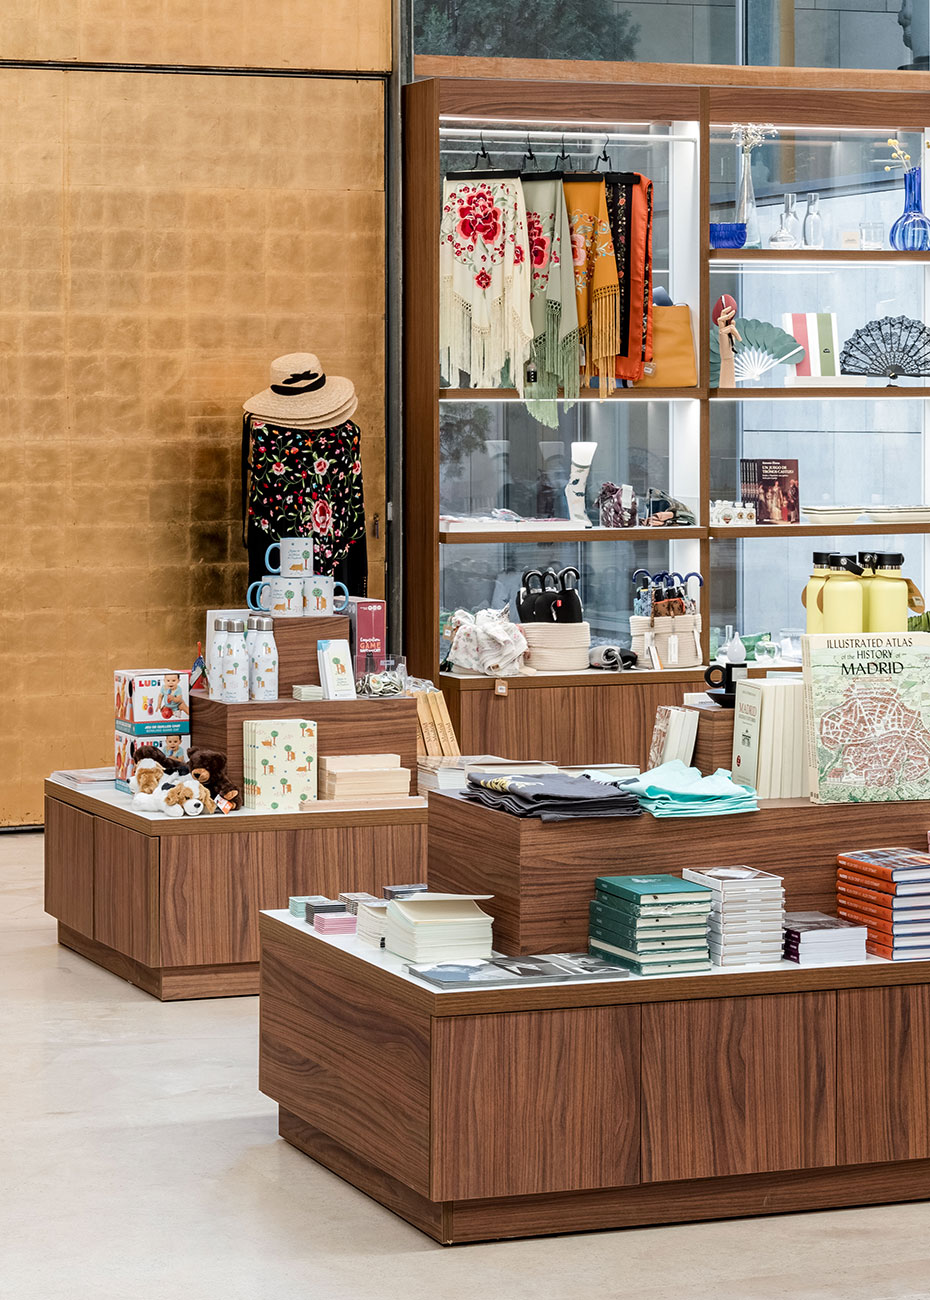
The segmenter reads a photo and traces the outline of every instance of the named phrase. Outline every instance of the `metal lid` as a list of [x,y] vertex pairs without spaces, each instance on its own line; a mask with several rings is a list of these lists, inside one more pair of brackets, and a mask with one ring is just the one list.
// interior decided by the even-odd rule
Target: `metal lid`
[[260,624],[260,615],[251,614],[247,620],[247,629],[250,631],[259,630]]
[[[267,632],[272,632],[274,627],[274,621],[271,617],[263,616],[255,617],[255,629]],[[251,626],[252,620],[249,621]]]
[[872,559],[875,569],[898,569],[902,567],[905,558],[903,553],[893,552],[886,553],[873,553]]
[[246,627],[242,619],[232,619],[228,621],[228,631],[235,634],[239,634],[244,633]]
[[813,563],[814,567],[828,567],[830,563],[831,553],[827,552],[813,552]]
[[229,631],[229,620],[222,618],[216,618],[214,621],[214,631]]

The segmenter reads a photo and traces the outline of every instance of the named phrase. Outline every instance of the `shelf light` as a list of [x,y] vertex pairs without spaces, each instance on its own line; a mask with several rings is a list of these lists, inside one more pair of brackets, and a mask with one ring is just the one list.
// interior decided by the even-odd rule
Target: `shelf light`
[[886,257],[878,261],[866,259],[835,259],[825,258],[821,260],[807,258],[795,260],[778,258],[753,258],[749,260],[722,258],[710,259],[710,273],[721,273],[723,269],[730,275],[735,269],[741,274],[753,274],[768,273],[774,268],[784,268],[794,274],[818,274],[827,269],[878,269],[889,266],[909,266],[920,270],[930,268],[930,253],[925,261],[903,257]]
[[[647,390],[636,392],[632,390],[622,390],[629,395],[620,400],[611,396],[600,397],[595,393],[589,395],[581,395],[575,398],[532,398],[534,402],[546,402],[557,403],[566,401],[572,405],[579,403],[619,404],[625,401],[646,401],[686,403],[697,403],[702,399],[698,396],[678,396],[672,397],[656,396]],[[479,404],[494,403],[515,403],[522,404],[526,400],[518,395],[488,396],[477,392],[475,397],[461,396],[445,397],[441,388],[439,394],[439,401],[446,404],[459,403]]]
[[627,131],[612,130],[607,126],[594,126],[586,130],[544,130],[527,128],[520,130],[477,125],[471,128],[459,127],[440,127],[440,141],[453,138],[473,140],[482,134],[489,140],[512,140],[524,142],[529,133],[533,142],[547,140],[556,144],[561,141],[581,143],[590,139],[592,144],[615,141],[621,141],[648,144],[687,143],[696,145],[698,138],[694,135],[658,135]]

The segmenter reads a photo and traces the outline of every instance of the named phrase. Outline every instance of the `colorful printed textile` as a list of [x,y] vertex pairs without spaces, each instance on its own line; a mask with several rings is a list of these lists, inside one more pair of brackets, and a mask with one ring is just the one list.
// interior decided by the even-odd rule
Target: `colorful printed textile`
[[566,179],[563,184],[571,231],[579,332],[584,354],[584,377],[587,385],[595,376],[609,393],[615,386],[615,359],[619,354],[622,340],[619,284],[615,252],[611,232],[604,178],[577,180]]
[[620,301],[621,344],[617,356],[615,373],[617,380],[634,381],[642,378],[644,362],[652,360],[652,182],[637,173],[609,174],[606,181],[607,207],[617,266]]
[[359,427],[350,421],[328,430],[301,430],[276,425],[247,413],[243,422],[243,454],[247,496],[247,522],[275,539],[281,536],[313,536],[315,574],[329,574],[347,554],[352,543],[365,538],[365,520]]
[[505,366],[522,396],[525,364],[530,355],[533,331],[530,309],[530,271],[526,215],[520,178],[488,176],[444,180],[440,246],[440,352],[442,373],[455,385],[460,370],[468,374],[471,387],[499,387]]
[[566,402],[576,399],[579,391],[579,335],[571,234],[563,188],[559,178],[536,180],[527,176],[523,181],[532,274],[531,297],[531,314],[533,329],[532,359],[538,372],[537,382],[526,389],[526,407],[536,419],[552,428],[558,427],[558,412],[554,401],[561,387]]

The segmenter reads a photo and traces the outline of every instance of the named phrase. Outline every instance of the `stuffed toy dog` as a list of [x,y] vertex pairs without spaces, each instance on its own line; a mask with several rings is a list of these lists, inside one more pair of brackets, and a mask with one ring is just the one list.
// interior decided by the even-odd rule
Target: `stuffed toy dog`
[[[153,747],[145,747],[146,751],[151,751],[152,756],[147,755],[138,759],[134,772],[129,781],[130,792],[135,796],[150,796],[156,792],[166,770],[162,763],[154,755],[161,753]],[[132,807],[136,807],[136,799],[134,798]]]
[[241,807],[241,799],[239,791],[233,784],[226,771],[226,757],[222,752],[196,749],[191,751],[188,761],[192,777],[208,788],[213,800],[221,798],[232,804],[234,809]]
[[185,815],[198,816],[204,812],[211,813],[215,811],[215,804],[208,790],[189,775],[174,783],[163,781],[152,800],[152,808],[172,818],[179,818]]

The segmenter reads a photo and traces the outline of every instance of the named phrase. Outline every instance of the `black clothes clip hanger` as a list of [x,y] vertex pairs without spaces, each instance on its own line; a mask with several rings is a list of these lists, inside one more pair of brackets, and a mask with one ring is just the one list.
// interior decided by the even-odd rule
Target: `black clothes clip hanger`
[[[462,180],[479,179],[483,177],[496,180],[518,178],[521,174],[521,170],[507,169],[494,169],[492,156],[488,153],[482,131],[479,135],[480,148],[476,153],[472,168],[462,171],[449,171],[445,177],[450,180]],[[478,163],[483,160],[487,163],[486,167],[480,168]]]
[[611,172],[611,161],[607,153],[607,145],[609,142],[609,135],[605,140],[602,150],[595,163],[595,171],[600,171],[600,165],[603,161],[605,165],[605,172]]
[[561,150],[555,161],[556,168],[562,167],[562,169],[570,172],[574,172],[574,163],[571,155],[567,154],[565,150],[565,137],[563,134],[561,142]]
[[521,172],[525,171],[526,166],[532,162],[535,172],[539,172],[539,162],[537,157],[533,150],[529,134],[527,134],[526,143],[526,150],[521,159]]

